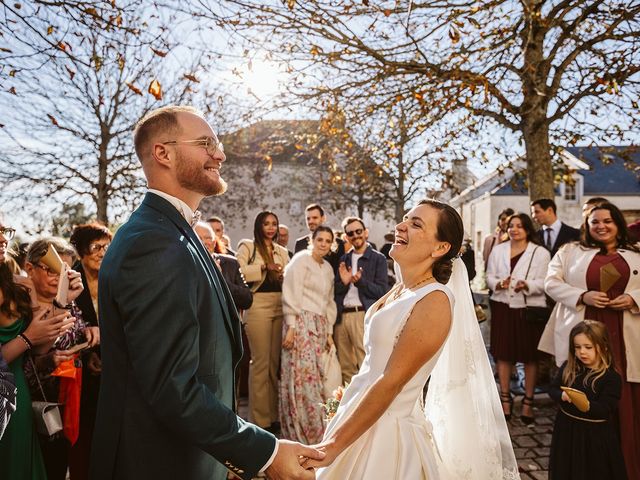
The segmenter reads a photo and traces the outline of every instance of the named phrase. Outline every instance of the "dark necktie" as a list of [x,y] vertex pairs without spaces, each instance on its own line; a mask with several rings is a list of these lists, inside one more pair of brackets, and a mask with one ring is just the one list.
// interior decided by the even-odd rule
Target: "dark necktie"
[[546,247],[548,250],[552,250],[551,235],[551,228],[545,228],[545,241]]

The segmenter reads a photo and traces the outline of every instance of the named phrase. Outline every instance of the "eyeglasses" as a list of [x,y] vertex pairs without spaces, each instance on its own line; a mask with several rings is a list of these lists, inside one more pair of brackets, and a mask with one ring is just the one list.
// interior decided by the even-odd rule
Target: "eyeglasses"
[[89,253],[93,254],[102,251],[106,252],[110,244],[110,243],[103,244],[93,243],[91,244],[90,244],[88,249]]
[[207,137],[202,139],[189,140],[179,141],[169,141],[162,143],[165,145],[179,145],[184,144],[189,145],[193,145],[205,148],[205,149],[209,155],[215,155],[219,151],[224,153],[224,147],[222,143],[216,138],[211,137]]
[[0,235],[4,236],[7,241],[9,241],[13,239],[15,235],[15,229],[10,227],[0,227]]
[[45,265],[39,263],[35,263],[34,266],[39,268],[44,271],[47,275],[48,276],[52,278],[58,276],[58,274]]
[[345,233],[348,237],[352,237],[355,235],[361,235],[364,231],[365,230],[361,228],[350,231],[345,231]]

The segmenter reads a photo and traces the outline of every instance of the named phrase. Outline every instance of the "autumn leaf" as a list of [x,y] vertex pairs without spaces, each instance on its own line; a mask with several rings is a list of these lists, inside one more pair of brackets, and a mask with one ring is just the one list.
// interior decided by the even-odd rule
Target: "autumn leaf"
[[385,17],[389,17],[392,12],[390,9],[386,9],[384,10],[383,11],[383,15],[384,13]]
[[92,58],[92,60],[94,63],[96,72],[99,72],[103,64],[103,58],[96,54],[94,54]]
[[63,51],[65,51],[67,50],[67,46],[64,42],[60,41],[57,45],[57,48]]
[[15,77],[15,76],[17,72],[18,71],[14,69],[9,72],[9,77]]
[[289,9],[292,10],[294,9],[296,2],[296,0],[286,0],[286,3]]
[[454,44],[459,42],[460,40],[460,34],[458,30],[454,27],[451,27],[449,31],[449,36],[452,41]]
[[72,81],[76,73],[67,66],[65,64],[65,69],[66,69],[69,75]]
[[118,64],[120,72],[121,71],[124,69],[125,63],[125,59],[123,55],[119,55],[118,60]]
[[12,51],[13,50],[9,49],[3,47],[0,47],[0,51],[3,52],[8,53],[12,53]]
[[194,74],[184,74],[184,78],[190,81],[197,83],[199,83],[199,81]]
[[320,52],[319,48],[316,46],[314,44],[310,50],[310,53],[314,56],[318,55]]
[[267,164],[267,170],[270,171],[272,170],[273,159],[272,158],[270,155],[265,155],[264,154],[263,159]]
[[151,83],[149,87],[148,92],[154,96],[156,100],[162,100],[162,90],[160,82],[156,79],[154,79]]
[[91,7],[85,9],[85,13],[94,17],[98,18],[99,16],[98,12],[95,8]]
[[154,47],[150,47],[153,52],[157,55],[161,57],[166,57],[166,56],[168,52],[164,52],[153,48]]
[[47,35],[51,35],[54,31],[54,27],[53,26],[49,26],[47,29]]
[[131,83],[126,83],[127,87],[135,93],[139,95],[142,95],[142,91],[134,85]]
[[59,126],[59,125],[55,117],[50,114],[47,114],[47,116],[50,120],[53,125],[55,126]]
[[11,87],[8,91],[10,93],[14,95],[17,95],[17,91],[16,91],[15,87]]

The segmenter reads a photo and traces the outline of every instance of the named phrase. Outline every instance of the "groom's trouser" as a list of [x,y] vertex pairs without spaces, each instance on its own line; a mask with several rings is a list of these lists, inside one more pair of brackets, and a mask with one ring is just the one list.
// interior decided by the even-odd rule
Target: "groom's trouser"
[[251,352],[251,360],[249,370],[249,420],[262,428],[267,428],[278,421],[278,373],[280,361],[282,334],[282,323],[283,319],[281,293],[277,292],[254,293],[252,307],[246,311],[244,317],[245,329]]
[[342,378],[343,384],[351,381],[352,376],[356,374],[362,364],[365,354],[363,343],[364,331],[364,311],[342,313],[341,318],[341,322],[335,325],[334,330],[334,340],[336,347],[339,361],[342,371]]

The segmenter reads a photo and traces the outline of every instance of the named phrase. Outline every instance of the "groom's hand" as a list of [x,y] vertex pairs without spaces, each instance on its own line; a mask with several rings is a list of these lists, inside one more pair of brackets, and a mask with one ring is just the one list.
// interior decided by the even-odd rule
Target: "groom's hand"
[[270,466],[265,471],[268,478],[272,480],[310,480],[315,479],[315,472],[312,468],[308,470],[304,467],[300,465],[301,457],[305,457],[309,459],[320,460],[324,458],[325,454],[317,449],[297,443],[286,440],[279,440],[278,449],[276,456]]

